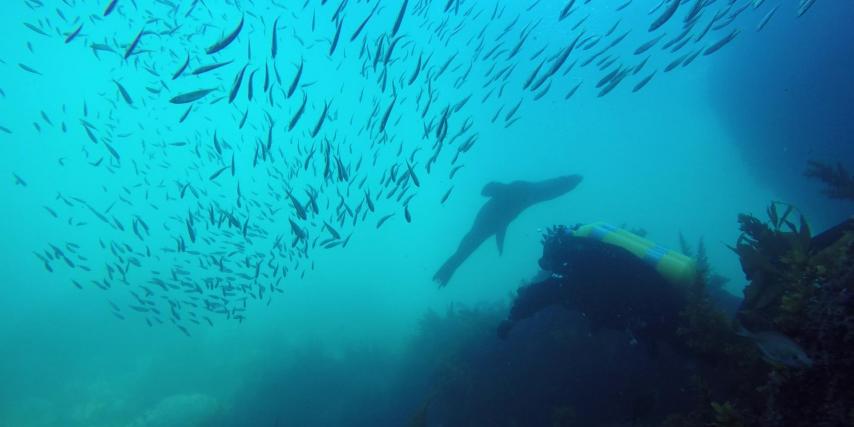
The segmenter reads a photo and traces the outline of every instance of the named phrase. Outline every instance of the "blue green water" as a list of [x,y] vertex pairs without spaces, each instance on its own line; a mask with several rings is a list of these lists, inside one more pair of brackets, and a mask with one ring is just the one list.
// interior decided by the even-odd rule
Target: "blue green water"
[[[577,0],[568,18],[557,20],[565,4],[548,1],[451,1],[409,1],[396,36],[391,35],[402,1],[119,1],[110,16],[102,17],[107,1],[14,1],[3,7],[0,48],[0,140],[3,202],[0,319],[0,426],[402,425],[435,389],[427,365],[443,351],[423,346],[423,316],[474,307],[504,311],[515,290],[537,272],[541,231],[550,225],[601,221],[643,228],[657,243],[676,247],[680,232],[692,242],[704,237],[715,270],[730,279],[726,290],[738,296],[745,281],[736,256],[726,246],[738,238],[736,215],[745,212],[762,214],[769,200],[793,201],[821,230],[851,213],[817,196],[819,188],[799,177],[808,159],[850,162],[851,76],[833,71],[851,61],[850,3],[820,1],[799,18],[795,2],[784,2],[760,33],[755,27],[777,2],[709,1],[691,37],[719,10],[747,8],[730,23],[674,53],[657,46],[639,56],[633,50],[657,34],[679,35],[689,1],[656,33],[647,29],[663,8],[637,0],[617,12],[618,2]],[[469,228],[484,199],[479,192],[488,181],[538,180],[566,174],[581,174],[585,181],[569,194],[527,210],[509,226],[502,256],[489,239],[460,267],[447,287],[439,289],[430,278]],[[551,90],[540,99],[521,86],[541,61],[546,69],[583,30],[582,41],[548,83]],[[594,85],[615,67],[633,68],[648,57],[646,65],[603,97]],[[448,118],[448,137],[428,173],[444,111],[472,97]],[[601,56],[615,60],[611,68],[580,64],[624,32],[628,36]],[[176,95],[210,87],[215,91],[194,103],[185,121],[178,122],[190,104],[169,103]],[[210,56],[204,50],[235,28],[242,16],[246,23],[232,44]],[[410,200],[411,223],[404,220],[404,206],[385,179],[392,170]],[[742,30],[732,42],[708,56],[700,52],[738,27]],[[197,77],[188,74],[200,65],[231,60],[235,62]],[[496,325],[484,321],[454,336],[491,333]],[[390,59],[373,64],[379,39],[384,51],[399,36]],[[693,63],[664,72],[670,62],[696,51]],[[234,102],[227,99],[236,76],[248,64]],[[301,62],[305,68],[292,98],[285,96]],[[309,213],[303,220],[286,195],[289,189]],[[310,136],[327,102],[331,109],[316,137]],[[278,54],[271,56],[272,25],[278,17]],[[453,163],[458,147],[471,136],[477,141]],[[518,54],[508,59],[522,32],[530,33]],[[657,69],[648,85],[634,94],[631,87]],[[322,223],[331,223],[347,245],[338,244]],[[515,121],[507,128],[505,114],[521,101]],[[355,40],[350,36],[376,5],[376,10]],[[341,215],[340,201],[367,215]],[[305,95],[305,114],[287,130]],[[340,39],[330,55],[339,7]],[[815,141],[804,137],[780,143],[780,135],[816,135]],[[177,79],[171,78],[189,55],[190,67]],[[419,56],[428,61],[410,86]],[[369,213],[363,201],[367,191],[377,207]],[[409,159],[420,186],[405,176]],[[324,176],[326,150],[331,154],[331,176]],[[114,81],[123,85],[133,103],[125,102]],[[290,220],[309,235],[298,241]],[[248,99],[249,74],[255,71],[252,100]],[[83,25],[80,34],[65,44],[66,35]],[[317,192],[317,213],[309,208],[312,192]],[[204,307],[212,294],[223,307]],[[130,52],[127,46],[143,30],[139,44]],[[384,130],[379,122],[395,100]],[[468,120],[472,127],[449,143]],[[338,246],[325,250],[318,241],[329,240]],[[266,65],[271,89],[263,90]],[[509,74],[492,80],[506,66]]]

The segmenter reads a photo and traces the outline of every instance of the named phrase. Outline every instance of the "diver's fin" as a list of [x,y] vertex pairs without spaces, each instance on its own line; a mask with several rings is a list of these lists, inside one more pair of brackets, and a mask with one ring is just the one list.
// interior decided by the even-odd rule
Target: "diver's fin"
[[483,188],[481,194],[486,197],[493,197],[504,190],[507,186],[509,185],[493,181],[486,184]]
[[503,254],[504,243],[505,239],[506,231],[506,227],[505,227],[495,233],[497,246],[499,254],[499,255]]

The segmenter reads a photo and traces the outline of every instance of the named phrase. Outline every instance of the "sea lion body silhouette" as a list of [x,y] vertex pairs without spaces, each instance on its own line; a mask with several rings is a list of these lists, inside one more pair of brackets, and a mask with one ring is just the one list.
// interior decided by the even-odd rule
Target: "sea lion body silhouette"
[[479,211],[470,230],[463,238],[454,254],[449,257],[432,278],[441,286],[445,286],[450,280],[456,270],[484,241],[494,235],[498,246],[499,254],[503,253],[504,241],[507,228],[511,222],[529,207],[539,203],[554,199],[574,189],[582,180],[581,175],[568,175],[537,182],[515,181],[507,184],[494,182],[487,183],[482,190],[482,195],[490,198]]

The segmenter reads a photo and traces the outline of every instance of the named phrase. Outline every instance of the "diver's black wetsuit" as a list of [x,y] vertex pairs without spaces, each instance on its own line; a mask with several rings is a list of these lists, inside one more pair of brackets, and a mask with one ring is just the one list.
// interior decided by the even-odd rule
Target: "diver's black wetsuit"
[[549,231],[544,240],[544,253],[539,262],[542,269],[551,272],[551,276],[544,280],[519,289],[508,318],[499,328],[499,336],[505,337],[515,323],[531,316],[547,306],[559,304],[569,309],[582,312],[590,321],[593,328],[603,327],[629,331],[639,340],[647,339],[650,344],[662,340],[673,342],[677,317],[684,304],[684,293],[665,280],[652,266],[623,248],[588,238],[572,236],[567,228],[559,227]]

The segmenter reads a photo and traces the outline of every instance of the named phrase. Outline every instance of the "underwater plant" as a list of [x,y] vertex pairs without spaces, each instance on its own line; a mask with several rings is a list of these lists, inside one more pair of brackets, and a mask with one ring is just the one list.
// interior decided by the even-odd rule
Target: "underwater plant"
[[428,411],[431,404],[434,396],[429,396],[413,415],[408,424],[409,427],[427,427],[428,423],[427,418]]
[[[745,299],[739,314],[739,320],[750,330],[777,330],[792,337],[796,332],[798,320],[802,315],[804,303],[813,295],[819,268],[811,259],[811,230],[804,216],[798,212],[798,226],[789,219],[796,210],[792,205],[772,201],[767,210],[768,224],[751,215],[741,214],[738,219],[742,232],[732,250],[738,255],[746,278],[750,282],[744,291]],[[778,207],[784,208],[783,214],[779,213]]]
[[[854,237],[854,222],[850,219],[813,237],[805,217],[799,213],[798,226],[789,220],[795,207],[775,201],[767,208],[768,222],[763,222],[750,215],[739,215],[742,233],[733,249],[738,255],[749,283],[745,289],[745,299],[738,317],[745,327],[778,331],[795,340],[815,363],[802,369],[774,365],[763,386],[764,406],[759,415],[760,425],[850,425],[849,408],[854,407],[854,360],[850,356],[850,349],[854,347]],[[781,216],[777,207],[785,207]]]
[[[766,221],[745,213],[738,217],[741,234],[732,249],[738,256],[748,282],[735,322],[730,321],[711,300],[710,293],[725,280],[714,274],[706,256],[702,242],[693,250],[681,234],[679,239],[682,252],[694,257],[697,267],[697,278],[688,291],[687,303],[681,313],[677,333],[688,351],[700,362],[691,389],[696,402],[686,411],[670,414],[661,425],[669,427],[732,426],[794,426],[809,425],[832,426],[853,425],[854,389],[854,359],[849,354],[854,345],[854,218],[814,236],[807,220],[794,206],[779,201],[768,205]],[[810,363],[802,365],[779,363],[764,345],[781,344],[784,337],[788,345],[797,348]],[[766,331],[764,337],[779,339],[775,343],[762,342],[750,331]]]
[[750,407],[756,395],[756,385],[762,384],[769,369],[762,363],[757,350],[749,341],[740,337],[730,315],[725,312],[713,296],[725,292],[722,288],[728,279],[716,273],[709,262],[704,242],[702,238],[694,249],[680,233],[679,240],[681,252],[694,258],[696,265],[696,278],[687,291],[686,303],[678,318],[677,333],[686,350],[698,363],[690,391],[695,400],[686,412],[674,413],[667,417],[662,425],[671,427],[728,426],[752,425],[745,421],[752,415],[734,411],[735,405]]
[[745,427],[742,417],[731,402],[726,402],[722,403],[712,402],[711,405],[715,414],[715,421],[713,425],[720,427]]
[[[792,205],[776,202],[768,207],[765,221],[748,214],[738,216],[742,234],[732,248],[739,257],[748,282],[737,317],[749,331],[777,331],[791,338],[815,363],[798,367],[774,362],[754,335],[745,334],[734,320],[737,299],[729,312],[721,305],[726,279],[715,272],[708,258],[704,242],[692,246],[680,235],[681,251],[693,257],[697,273],[694,281],[679,284],[680,303],[667,327],[672,334],[660,353],[626,339],[625,331],[595,329],[591,310],[573,310],[566,305],[544,310],[521,325],[505,340],[496,340],[495,333],[508,308],[502,304],[476,308],[451,308],[445,314],[427,313],[410,352],[431,355],[406,369],[422,379],[401,386],[423,396],[412,403],[409,420],[416,426],[431,422],[441,425],[625,425],[662,425],[670,427],[722,427],[812,425],[850,425],[854,403],[854,364],[846,352],[854,346],[854,293],[854,226],[837,227],[814,237],[806,218]],[[555,239],[567,242],[567,228],[554,226],[545,233],[543,259],[554,257]],[[613,309],[614,301],[609,295],[607,309]]]
[[835,199],[841,199],[854,200],[854,178],[850,175],[845,167],[841,163],[837,163],[835,167],[828,164],[816,161],[809,161],[804,176],[824,182],[825,186],[823,193],[829,197]]
[[680,233],[679,238],[681,250],[684,254],[694,257],[696,267],[696,278],[687,291],[686,305],[681,312],[677,329],[677,334],[692,355],[715,365],[730,364],[743,364],[746,360],[752,365],[755,361],[755,351],[743,340],[739,338],[731,320],[712,297],[712,292],[719,293],[724,292],[722,288],[728,279],[716,273],[710,265],[703,240],[698,241],[696,249],[692,249],[684,237]]
[[570,427],[577,424],[576,413],[575,409],[571,406],[560,406],[553,409],[552,416],[552,427]]

